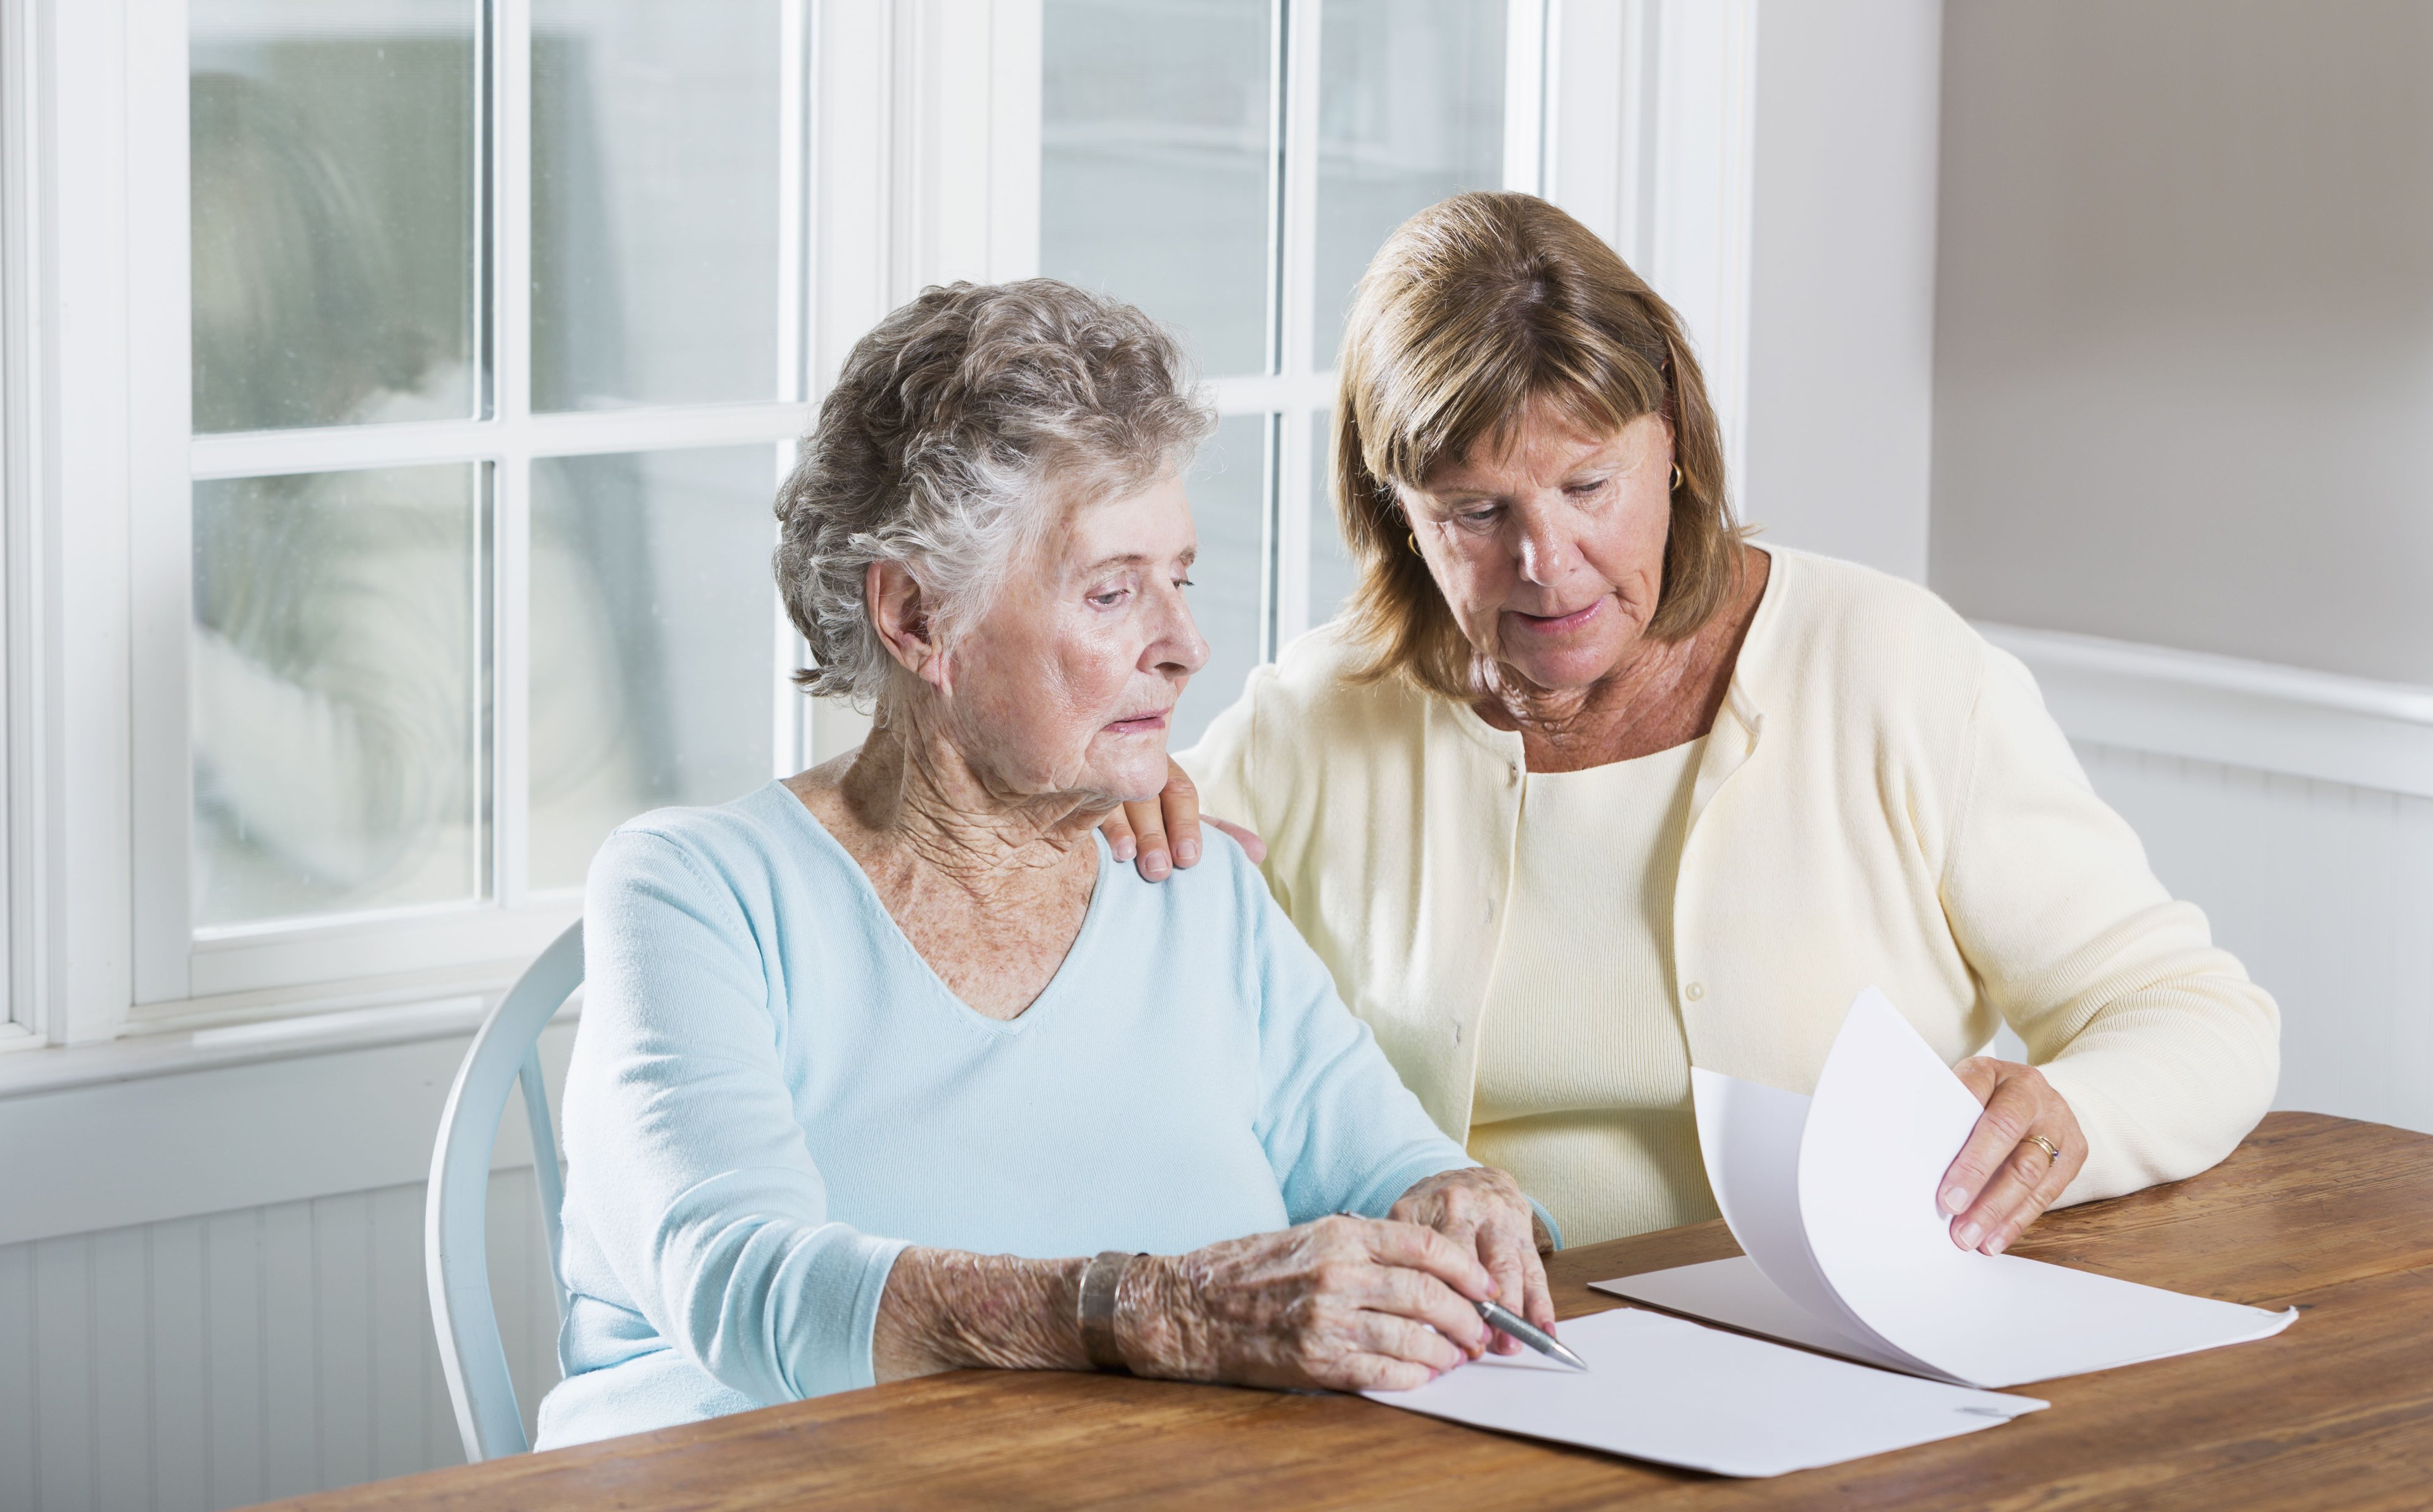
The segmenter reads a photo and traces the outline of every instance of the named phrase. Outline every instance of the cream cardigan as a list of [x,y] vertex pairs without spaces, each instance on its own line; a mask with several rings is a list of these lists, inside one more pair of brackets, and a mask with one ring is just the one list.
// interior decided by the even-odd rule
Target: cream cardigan
[[[2102,1198],[2192,1175],[2221,1160],[2265,1112],[2278,1079],[2278,1009],[2234,958],[2212,944],[2203,914],[2159,885],[2132,829],[2095,794],[2026,671],[1925,589],[1846,562],[1774,549],[1772,573],[1697,773],[1678,874],[1671,946],[1692,1063],[1793,1091],[1810,1092],[1849,1001],[1864,986],[1880,985],[1948,1062],[1977,1052],[2007,1020],[2077,1114],[2092,1151],[2064,1201]],[[1297,639],[1181,757],[1210,812],[1252,825],[1267,840],[1268,885],[1439,1127],[1463,1141],[1471,1122],[1477,1030],[1510,883],[1523,744],[1461,707],[1389,681],[1360,686],[1345,677],[1354,653],[1331,626]],[[1636,866],[1576,881],[1616,896]]]

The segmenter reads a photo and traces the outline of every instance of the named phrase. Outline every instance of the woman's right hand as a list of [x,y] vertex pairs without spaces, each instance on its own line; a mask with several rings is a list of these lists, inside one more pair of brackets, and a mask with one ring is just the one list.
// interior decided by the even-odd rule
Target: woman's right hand
[[1127,1267],[1117,1296],[1116,1340],[1136,1374],[1278,1387],[1319,1387],[1347,1391],[1412,1389],[1487,1351],[1490,1334],[1472,1302],[1493,1298],[1495,1283],[1477,1260],[1434,1231],[1412,1223],[1336,1215],[1287,1230],[1218,1243],[1182,1256],[1146,1256]]

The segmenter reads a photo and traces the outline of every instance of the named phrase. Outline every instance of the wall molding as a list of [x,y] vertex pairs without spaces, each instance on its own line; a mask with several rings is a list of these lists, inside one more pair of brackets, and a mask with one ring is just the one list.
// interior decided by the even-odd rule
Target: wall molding
[[[0,1209],[0,1245],[252,1208],[418,1182],[428,1177],[441,1110],[468,1048],[476,1011],[460,999],[425,1005],[418,1024],[408,1010],[387,1009],[325,1016],[348,1023],[246,1026],[107,1046],[34,1052],[10,1062],[88,1057],[100,1078],[28,1086],[0,1097],[0,1149],[31,1154],[9,1163]],[[574,1030],[570,1009],[540,1036],[553,1107],[558,1104]],[[531,1164],[530,1147],[519,1102],[502,1121],[492,1166],[502,1171]]]
[[2433,688],[2388,683],[2152,645],[1982,621],[1976,627],[1995,644],[2019,657],[2036,676],[2050,712],[2073,739],[2420,797],[2433,797]]

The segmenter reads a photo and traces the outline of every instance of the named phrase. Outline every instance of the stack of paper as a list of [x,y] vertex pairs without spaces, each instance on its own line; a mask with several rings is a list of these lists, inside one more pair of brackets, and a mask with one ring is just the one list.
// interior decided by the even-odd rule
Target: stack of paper
[[1936,1200],[1940,1179],[1974,1127],[1980,1105],[1882,995],[1871,989],[1854,1003],[1812,1098],[1693,1070],[1695,1106],[1710,1184],[1745,1257],[1595,1283],[1600,1289],[1860,1361],[1861,1366],[1637,1310],[1618,1310],[1564,1323],[1561,1338],[1592,1367],[1584,1374],[1532,1355],[1487,1357],[1409,1393],[1369,1393],[1376,1401],[1461,1422],[1720,1473],[1755,1477],[1828,1465],[1992,1427],[2048,1403],[1983,1389],[2094,1370],[2271,1335],[2295,1318],[2009,1256],[1988,1257],[1956,1248]]
[[1870,988],[1855,1001],[1811,1098],[1693,1069],[1694,1103],[1710,1185],[1744,1257],[1595,1283],[1599,1289],[1914,1374],[1981,1388],[2026,1384],[2260,1338],[2283,1330],[2297,1317],[2176,1293],[2010,1255],[1990,1257],[1957,1248],[1936,1198],[1941,1178],[1974,1127],[1981,1106],[1881,994]]
[[1723,1474],[1759,1477],[1828,1465],[1989,1428],[2048,1404],[2033,1399],[1965,1389],[1862,1367],[1637,1309],[1620,1308],[1562,1324],[1561,1340],[1591,1366],[1586,1374],[1532,1354],[1485,1357],[1412,1392],[1369,1394],[1372,1400],[1464,1423]]

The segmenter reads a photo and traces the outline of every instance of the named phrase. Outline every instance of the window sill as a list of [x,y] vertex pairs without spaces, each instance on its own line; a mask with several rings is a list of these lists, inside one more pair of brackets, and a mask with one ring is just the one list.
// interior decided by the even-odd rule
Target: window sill
[[417,1002],[266,1019],[181,1032],[145,1034],[102,1044],[42,1047],[0,1059],[0,1099],[347,1050],[471,1034],[501,994],[476,993]]
[[[0,1213],[0,1245],[417,1183],[428,1174],[439,1115],[473,1032],[504,990],[137,1037],[109,1044],[41,1049],[0,1057],[0,1147],[29,1154],[13,1167]],[[579,997],[570,1001],[539,1042],[554,1106],[570,1050]],[[530,1150],[519,1115],[503,1119],[492,1161],[496,1170],[529,1164]]]

